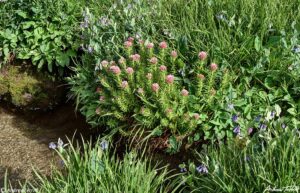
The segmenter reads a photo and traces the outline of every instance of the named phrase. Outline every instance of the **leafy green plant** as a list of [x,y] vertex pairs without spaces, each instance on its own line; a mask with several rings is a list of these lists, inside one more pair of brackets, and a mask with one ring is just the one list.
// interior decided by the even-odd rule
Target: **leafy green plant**
[[147,192],[151,193],[164,192],[175,192],[177,189],[175,181],[171,182],[169,180],[174,178],[168,174],[166,167],[159,168],[146,158],[144,159],[138,157],[136,152],[132,152],[126,153],[122,159],[109,152],[110,147],[106,140],[98,141],[93,145],[92,143],[85,143],[82,149],[77,146],[71,145],[71,143],[66,147],[60,139],[57,144],[51,143],[51,148],[57,148],[57,151],[62,160],[62,164],[63,170],[56,168],[53,169],[52,175],[48,178],[37,173],[37,180],[31,183],[25,184],[24,187],[34,189],[38,192],[47,192],[51,193],[58,192],[95,192],[99,191],[104,192],[118,192],[133,193]]
[[[166,42],[161,42],[158,49],[155,48],[153,43],[140,41],[135,45],[134,37],[125,42],[124,52],[127,58],[119,57],[118,64],[114,61],[109,62],[105,60],[95,65],[94,86],[92,90],[93,94],[87,100],[91,101],[81,109],[82,113],[87,117],[89,122],[94,125],[106,125],[113,133],[117,131],[127,135],[135,135],[138,129],[142,128],[147,131],[150,136],[170,136],[169,151],[174,152],[178,151],[181,141],[187,137],[192,135],[196,135],[195,140],[199,140],[207,132],[212,134],[216,132],[211,131],[209,125],[205,128],[201,128],[204,122],[209,120],[217,106],[213,101],[218,100],[222,101],[223,94],[227,94],[230,80],[230,72],[226,69],[218,69],[218,65],[212,62],[208,67],[208,60],[206,52],[200,52],[198,60],[193,64],[195,71],[187,71],[187,65],[178,57],[178,53],[175,50],[171,51]],[[82,72],[78,72],[70,81],[73,90],[77,95],[79,101],[86,100],[86,93],[90,91],[76,90],[82,88],[86,83],[81,84],[80,82],[91,81],[85,77],[85,67]],[[208,135],[204,136],[208,139],[213,139],[214,135]],[[222,136],[218,136],[219,139],[225,138],[225,132]]]
[[34,1],[8,1],[3,3],[0,8],[1,12],[5,13],[2,18],[6,21],[0,29],[0,52],[4,60],[2,63],[10,62],[15,58],[25,60],[29,59],[38,70],[47,70],[50,72],[62,74],[64,70],[70,63],[71,57],[76,57],[76,52],[79,47],[77,33],[79,28],[78,23],[78,18],[81,16],[76,14],[80,11],[80,3],[75,3],[75,1],[56,1],[50,0],[44,1],[36,0]]

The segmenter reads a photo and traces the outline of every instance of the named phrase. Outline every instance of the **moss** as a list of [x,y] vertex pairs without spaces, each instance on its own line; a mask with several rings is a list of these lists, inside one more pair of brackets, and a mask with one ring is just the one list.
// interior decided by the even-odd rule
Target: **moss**
[[6,100],[17,106],[25,107],[40,108],[46,108],[54,103],[57,98],[57,87],[54,82],[48,77],[44,75],[36,74],[37,75],[31,74],[29,70],[25,70],[20,66],[15,66],[11,65],[11,66],[5,68],[1,70],[0,77],[0,95]]

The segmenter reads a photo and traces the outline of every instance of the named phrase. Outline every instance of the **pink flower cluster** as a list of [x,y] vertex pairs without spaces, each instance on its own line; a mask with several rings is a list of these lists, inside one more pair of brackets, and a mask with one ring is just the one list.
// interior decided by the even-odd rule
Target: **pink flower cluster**
[[127,88],[128,86],[128,82],[126,81],[122,81],[121,86],[123,89]]
[[106,68],[108,66],[109,62],[107,60],[103,60],[101,63],[102,67]]
[[211,63],[210,67],[211,71],[216,71],[218,69],[218,65],[215,63]]
[[189,94],[189,92],[185,89],[184,88],[181,92],[182,96],[188,96]]
[[160,71],[166,71],[167,69],[167,67],[163,65],[162,65],[159,67]]
[[166,81],[168,84],[172,84],[174,81],[174,76],[170,74],[171,75],[167,75],[166,77]]
[[197,74],[197,77],[202,80],[206,79],[204,78],[206,77],[202,74]]
[[129,67],[126,69],[126,71],[129,75],[133,74],[134,71],[133,68]]
[[207,57],[207,52],[201,51],[198,55],[199,59],[202,61],[204,61]]
[[154,45],[153,43],[149,43],[145,46],[149,49],[151,49],[155,46]]
[[151,64],[157,64],[158,60],[156,57],[153,57],[149,60]]
[[177,58],[178,55],[176,51],[174,49],[171,53],[171,57],[173,58]]
[[168,46],[166,42],[164,41],[160,43],[159,46],[161,49],[166,49]]
[[131,60],[136,62],[140,61],[140,55],[138,54],[133,54],[135,55],[131,55],[130,58]]
[[117,75],[119,75],[121,73],[121,69],[117,66],[114,65],[110,67],[110,71]]
[[124,43],[124,47],[127,48],[128,48],[132,47],[133,43],[130,41],[125,41]]
[[154,92],[158,92],[158,91],[160,87],[158,83],[153,83],[152,85],[152,89]]

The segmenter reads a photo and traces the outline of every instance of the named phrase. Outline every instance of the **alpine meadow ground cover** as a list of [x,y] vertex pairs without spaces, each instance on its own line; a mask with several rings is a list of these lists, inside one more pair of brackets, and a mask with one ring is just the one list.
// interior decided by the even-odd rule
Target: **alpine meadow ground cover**
[[[204,2],[194,1],[161,1],[124,1],[100,4],[86,8],[83,12],[82,33],[82,44],[86,53],[74,69],[75,75],[68,80],[80,111],[87,117],[88,122],[95,126],[106,125],[108,132],[134,136],[140,130],[148,129],[147,137],[167,137],[166,149],[173,153],[177,152],[183,144],[191,144],[213,139],[219,141],[235,135],[234,130],[238,125],[245,134],[257,116],[272,112],[276,106],[280,107],[294,125],[298,125],[299,95],[299,23],[297,23],[299,16],[297,2],[292,0],[288,3],[272,0],[262,2],[254,1],[208,1]],[[160,42],[167,42],[168,49],[159,48]],[[205,52],[205,62],[201,63],[200,50]],[[219,67],[215,72],[208,67],[215,64]],[[121,57],[127,61],[122,64],[116,64]],[[238,124],[233,117],[240,117]],[[155,47],[149,49],[146,44],[150,44]],[[172,60],[172,52],[177,55]],[[167,75],[172,83],[168,84]]]

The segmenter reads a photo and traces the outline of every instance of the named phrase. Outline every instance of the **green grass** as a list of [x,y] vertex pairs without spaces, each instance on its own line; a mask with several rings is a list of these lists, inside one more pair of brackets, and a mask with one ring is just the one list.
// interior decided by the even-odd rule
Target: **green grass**
[[251,193],[255,192],[260,193],[269,188],[282,189],[289,187],[299,188],[300,180],[300,153],[299,144],[300,146],[299,131],[286,131],[273,138],[265,138],[267,135],[260,131],[245,148],[241,146],[241,143],[235,143],[229,144],[216,148],[208,148],[207,153],[201,155],[201,162],[205,164],[208,168],[209,174],[198,174],[197,172],[193,172],[190,176],[188,183],[193,191],[191,192],[217,192],[236,193],[240,192]]
[[159,168],[147,158],[142,159],[134,152],[126,153],[123,158],[119,158],[116,154],[116,152],[109,153],[109,149],[103,150],[99,142],[95,144],[87,143],[81,148],[71,145],[63,149],[57,150],[62,159],[64,168],[62,169],[53,168],[52,175],[49,177],[40,175],[36,171],[36,181],[23,185],[23,189],[36,189],[37,192],[50,193],[62,192],[63,193],[72,193],[76,192],[81,193],[99,192],[112,193],[118,192],[131,193],[142,193],[175,192],[176,188],[174,185],[176,181],[171,182],[172,176],[170,177],[166,167]]

